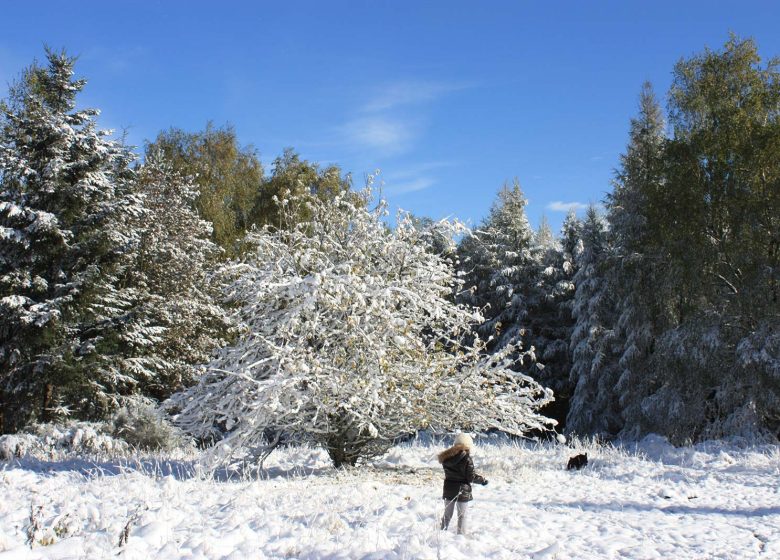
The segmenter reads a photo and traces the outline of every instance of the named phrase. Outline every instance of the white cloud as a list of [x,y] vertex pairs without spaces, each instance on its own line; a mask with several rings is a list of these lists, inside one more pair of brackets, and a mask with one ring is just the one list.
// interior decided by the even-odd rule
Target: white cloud
[[409,151],[417,139],[425,132],[426,107],[411,107],[433,102],[448,93],[472,87],[464,83],[456,83],[410,80],[401,80],[377,87],[369,98],[340,130],[344,143],[352,149],[363,150],[371,150],[378,156],[396,155]]
[[573,209],[575,212],[580,211],[587,209],[589,205],[584,203],[578,202],[573,202],[553,201],[546,206],[547,210],[555,212],[568,212]]
[[420,177],[404,182],[399,182],[387,181],[383,186],[383,193],[386,195],[399,195],[418,191],[426,189],[437,183],[435,179],[428,177]]
[[344,129],[349,141],[353,146],[370,148],[388,154],[396,154],[406,150],[417,135],[418,131],[414,123],[407,120],[391,118],[384,116],[376,116],[356,119],[347,124]]
[[383,86],[380,91],[377,91],[373,98],[362,107],[363,112],[377,112],[390,110],[400,106],[416,104],[432,101],[450,92],[466,89],[469,85],[440,82],[428,82],[402,81]]

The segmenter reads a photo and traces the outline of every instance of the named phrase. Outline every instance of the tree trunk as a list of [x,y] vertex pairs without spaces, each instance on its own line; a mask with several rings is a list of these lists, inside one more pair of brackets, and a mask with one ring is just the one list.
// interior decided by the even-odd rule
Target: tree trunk
[[355,447],[354,442],[351,442],[347,433],[333,433],[328,435],[325,442],[327,451],[335,467],[340,468],[348,466],[355,466],[360,454],[360,449]]
[[48,382],[44,387],[42,404],[41,417],[41,421],[45,423],[50,420],[50,411],[53,399],[54,386]]

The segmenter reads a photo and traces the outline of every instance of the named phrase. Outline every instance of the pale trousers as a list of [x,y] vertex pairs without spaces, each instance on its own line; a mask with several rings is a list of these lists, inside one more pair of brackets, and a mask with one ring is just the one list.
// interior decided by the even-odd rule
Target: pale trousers
[[468,504],[469,502],[453,500],[447,500],[444,512],[444,515],[441,522],[441,529],[446,530],[448,527],[456,506],[457,504],[458,520],[458,528],[457,530],[458,534],[465,534],[466,530],[466,515]]

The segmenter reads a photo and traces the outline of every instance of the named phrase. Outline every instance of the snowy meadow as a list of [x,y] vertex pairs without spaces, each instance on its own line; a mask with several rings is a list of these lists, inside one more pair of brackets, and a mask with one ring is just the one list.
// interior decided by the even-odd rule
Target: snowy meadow
[[[776,446],[739,446],[735,444],[709,443],[677,449],[658,436],[649,436],[637,444],[621,448],[581,442],[568,445],[517,443],[485,439],[478,441],[475,465],[489,480],[489,486],[476,486],[470,508],[468,536],[438,530],[442,473],[434,456],[444,447],[438,442],[417,441],[392,448],[385,456],[355,468],[333,469],[326,452],[315,448],[284,448],[271,455],[260,472],[202,472],[194,456],[149,456],[110,460],[18,458],[0,464],[0,559],[188,558],[429,559],[448,558],[780,558],[780,452]],[[565,471],[567,458],[581,451],[589,455],[589,465],[581,471]]]

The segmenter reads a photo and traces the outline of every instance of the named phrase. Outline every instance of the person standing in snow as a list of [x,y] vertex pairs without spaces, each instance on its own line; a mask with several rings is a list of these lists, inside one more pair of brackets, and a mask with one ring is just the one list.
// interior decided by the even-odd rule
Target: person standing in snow
[[474,472],[474,467],[471,455],[473,451],[473,440],[468,434],[458,433],[455,438],[453,446],[445,450],[437,456],[444,469],[445,475],[443,490],[443,498],[445,502],[445,508],[443,517],[441,521],[441,529],[445,531],[448,527],[456,506],[458,511],[458,534],[466,534],[466,514],[468,502],[473,499],[471,483],[476,483],[485,485],[489,482],[482,476]]

